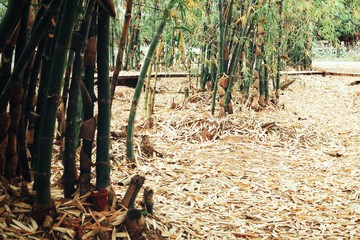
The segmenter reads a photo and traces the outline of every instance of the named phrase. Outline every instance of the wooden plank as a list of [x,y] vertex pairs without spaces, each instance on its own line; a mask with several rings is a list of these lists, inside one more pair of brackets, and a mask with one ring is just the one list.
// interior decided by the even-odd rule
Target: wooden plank
[[281,75],[325,75],[326,73],[326,71],[281,71]]
[[[183,72],[159,72],[157,75],[158,77],[162,78],[171,78],[184,77],[188,77],[189,75],[189,73]],[[128,79],[132,79],[140,77],[139,76],[140,72],[121,72],[118,79],[124,79],[124,80]],[[152,73],[152,77],[155,77],[155,73]]]
[[341,76],[347,76],[356,77],[360,77],[360,73],[352,73],[336,72],[326,72],[326,75]]
[[[288,75],[292,76],[301,75],[320,75],[324,76],[328,75],[335,76],[345,76],[360,77],[360,73],[349,73],[339,72],[316,70],[318,71],[281,71],[281,75]],[[124,72],[120,72],[118,79],[118,85],[121,86],[136,87],[136,86],[140,72],[130,72],[122,71]],[[156,75],[160,78],[179,78],[188,77],[190,73],[184,72],[160,72]],[[154,73],[152,73],[152,77],[156,77]],[[95,74],[95,79],[97,78],[97,74]],[[191,75],[194,77],[195,75],[196,74]],[[111,79],[112,75],[110,75]]]
[[[138,79],[140,73],[138,72],[131,72],[130,74],[125,72],[125,73],[119,75],[117,85],[121,86],[136,87]],[[157,74],[157,77],[162,78],[175,78],[188,77],[189,75],[188,73],[184,72],[173,72],[169,73],[165,72],[161,72]],[[155,75],[156,74],[152,73],[152,77],[155,77]]]
[[340,76],[345,76],[360,77],[360,73],[349,73],[343,72],[325,71],[281,71],[281,74],[284,75],[320,75],[327,76],[325,75]]

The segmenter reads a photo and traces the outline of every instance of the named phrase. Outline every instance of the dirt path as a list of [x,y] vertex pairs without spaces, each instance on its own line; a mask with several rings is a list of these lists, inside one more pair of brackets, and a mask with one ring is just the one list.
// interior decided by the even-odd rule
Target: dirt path
[[[209,94],[199,95],[199,102],[181,105],[183,96],[177,92],[181,85],[173,80],[162,79],[159,88],[173,93],[169,94],[160,93],[157,98],[156,113],[157,131],[147,131],[139,127],[139,134],[149,135],[159,151],[165,154],[165,158],[153,158],[139,157],[139,171],[146,175],[148,185],[155,189],[155,221],[149,220],[150,225],[162,230],[164,236],[174,239],[234,239],[242,237],[247,238],[324,239],[360,239],[360,101],[360,86],[349,86],[349,83],[359,79],[348,77],[297,76],[296,81],[281,97],[281,102],[279,106],[256,112],[235,104],[235,114],[221,118],[214,117],[209,114]],[[172,100],[180,106],[173,110],[168,109]],[[123,88],[122,93],[131,95],[131,90]],[[266,128],[260,127],[271,122],[275,123]]]

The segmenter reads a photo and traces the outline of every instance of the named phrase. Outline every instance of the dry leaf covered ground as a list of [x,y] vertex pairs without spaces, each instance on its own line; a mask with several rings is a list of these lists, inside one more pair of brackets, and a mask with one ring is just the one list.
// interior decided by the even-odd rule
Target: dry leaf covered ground
[[[360,239],[360,85],[348,86],[360,77],[316,76],[288,76],[297,80],[281,95],[279,106],[272,106],[259,112],[247,109],[236,101],[234,105],[234,114],[219,118],[210,114],[211,93],[195,93],[194,102],[183,102],[184,95],[178,91],[189,85],[186,79],[161,79],[158,83],[158,93],[155,100],[154,129],[146,130],[142,111],[142,101],[137,115],[136,136],[137,169],[125,160],[125,139],[121,133],[127,121],[133,89],[125,87],[118,87],[114,103],[111,146],[113,186],[120,200],[127,188],[116,184],[121,180],[137,173],[146,176],[145,185],[151,187],[155,192],[154,214],[146,218],[149,229],[156,229],[159,234],[152,238],[150,234],[147,239],[157,239],[161,236],[166,239]],[[90,238],[100,231],[111,231],[113,237],[127,237],[126,231],[116,226],[124,219],[124,211],[97,213],[83,209],[83,204],[80,199],[65,203],[56,201],[63,217],[62,222],[53,228],[54,236],[59,233],[69,239],[80,227],[80,222],[72,222],[66,219],[80,219],[84,232]],[[26,237],[32,236],[29,231],[39,231],[31,220],[24,224],[8,220],[10,224],[0,223],[3,232],[8,233],[20,228]],[[62,199],[62,190],[55,185],[61,175],[61,163],[56,163],[54,167],[54,199]],[[22,220],[13,210],[20,209],[25,213],[30,206],[5,205],[0,208],[2,213],[12,212],[18,222]],[[141,141],[148,135],[152,147],[164,157],[155,154],[149,156]],[[107,227],[101,225],[104,219],[112,223]],[[169,109],[173,102],[174,109]]]
[[[141,172],[147,176],[146,184],[154,188],[156,198],[155,219],[164,224],[163,235],[172,238],[184,239],[204,238],[215,239],[256,238],[313,239],[360,239],[360,165],[359,161],[360,141],[360,86],[348,86],[351,82],[359,79],[355,77],[346,77],[296,76],[296,82],[282,95],[279,107],[272,107],[259,112],[255,112],[235,104],[235,114],[220,118],[214,117],[209,114],[210,93],[199,94],[199,102],[182,104],[183,95],[176,93],[183,85],[188,85],[184,79],[161,79],[160,86],[161,93],[156,96],[155,118],[157,123],[156,130],[148,131],[143,129],[137,133],[149,135],[157,150],[165,155],[165,158],[157,158],[139,157],[139,169],[133,172]],[[117,96],[118,116],[124,116],[123,107],[129,107],[128,97],[132,95],[131,89],[123,88],[119,91],[125,93],[125,97]],[[114,143],[116,158],[122,159],[124,154],[123,146],[124,139]],[[119,179],[129,170],[119,166]],[[173,100],[180,105],[173,110],[169,109]],[[119,126],[126,124],[125,119],[119,122]],[[143,121],[139,119],[138,126]]]

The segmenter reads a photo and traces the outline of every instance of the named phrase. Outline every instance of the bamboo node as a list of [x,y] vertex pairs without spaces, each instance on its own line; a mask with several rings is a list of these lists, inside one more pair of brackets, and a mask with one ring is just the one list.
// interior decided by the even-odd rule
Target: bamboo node
[[35,171],[35,175],[37,176],[50,177],[51,175],[51,173],[43,172],[41,172]]
[[102,165],[110,166],[110,163],[109,162],[100,161],[98,162],[97,162],[93,165],[97,166]]

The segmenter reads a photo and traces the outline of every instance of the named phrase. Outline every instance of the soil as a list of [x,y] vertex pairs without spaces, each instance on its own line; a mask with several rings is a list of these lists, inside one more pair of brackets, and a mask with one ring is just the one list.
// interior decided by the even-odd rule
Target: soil
[[[147,129],[143,111],[143,98],[140,102],[137,114],[135,138],[136,167],[125,159],[125,130],[134,89],[122,86],[117,88],[113,106],[111,132],[111,181],[119,202],[128,188],[117,183],[138,173],[146,177],[145,186],[154,189],[154,212],[144,219],[149,230],[146,239],[360,239],[360,85],[350,85],[360,77],[324,76],[318,75],[302,76],[283,76],[283,81],[296,80],[281,94],[279,103],[256,111],[246,108],[238,93],[233,92],[234,114],[217,117],[210,114],[211,92],[197,92],[194,88],[190,88],[191,97],[184,102],[183,88],[196,85],[197,78],[187,79],[162,78],[158,81],[152,129]],[[124,220],[125,210],[102,212],[89,211],[86,204],[79,198],[65,202],[59,182],[62,174],[62,163],[56,158],[60,148],[55,146],[52,181],[52,195],[59,213],[59,219],[54,220],[55,226],[45,231],[40,230],[34,221],[27,217],[32,205],[19,202],[11,202],[7,196],[1,197],[0,238],[12,239],[34,237],[69,239],[80,236],[92,239],[100,232],[110,232],[113,238],[128,238],[125,228],[120,225]],[[314,66],[324,69],[356,73],[360,73],[360,63],[314,62]],[[141,191],[136,206],[140,207]],[[13,186],[14,192],[20,188]]]

